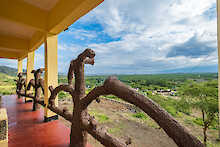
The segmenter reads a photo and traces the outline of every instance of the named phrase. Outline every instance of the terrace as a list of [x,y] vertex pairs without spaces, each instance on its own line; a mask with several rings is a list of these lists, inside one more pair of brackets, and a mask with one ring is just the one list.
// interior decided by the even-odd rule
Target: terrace
[[[7,118],[3,110],[0,114],[0,120],[6,120],[6,124],[2,126],[4,130],[0,132],[7,137],[1,137],[0,146],[65,146],[80,147],[91,146],[87,142],[87,132],[91,135],[105,146],[118,147],[128,146],[131,142],[129,138],[126,142],[120,141],[99,128],[97,123],[94,118],[87,113],[87,107],[93,100],[100,101],[99,96],[104,95],[112,94],[124,100],[137,106],[154,119],[167,134],[179,146],[204,146],[197,138],[192,135],[171,116],[158,105],[124,84],[113,77],[108,78],[103,85],[95,88],[87,95],[85,95],[84,64],[94,64],[95,53],[92,49],[87,49],[71,62],[68,75],[68,83],[63,85],[58,85],[57,45],[57,35],[61,32],[66,30],[72,24],[81,17],[100,4],[103,0],[56,0],[52,1],[48,0],[41,1],[33,0],[21,0],[5,1],[0,1],[0,58],[14,59],[18,61],[18,66],[17,95],[7,96],[2,97],[1,108],[7,111]],[[57,94],[61,91],[68,92],[73,97],[74,109],[72,114],[65,109],[59,109]],[[45,47],[45,63],[44,68],[38,69],[34,69],[34,53],[42,43]],[[68,130],[58,119],[58,115],[72,123],[72,128]],[[23,77],[22,62],[27,57],[27,67],[26,78]],[[44,78],[40,77],[44,71]],[[71,82],[75,78],[75,85]],[[218,18],[218,27],[220,22]],[[43,92],[43,97],[40,96]],[[43,106],[40,109],[39,105]],[[220,4],[218,2],[218,9]]]

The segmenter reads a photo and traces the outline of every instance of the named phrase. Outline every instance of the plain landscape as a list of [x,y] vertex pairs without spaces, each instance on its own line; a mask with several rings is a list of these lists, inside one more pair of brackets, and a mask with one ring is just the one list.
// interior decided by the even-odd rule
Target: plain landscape
[[[115,75],[118,79],[133,88],[140,93],[154,101],[163,108],[194,135],[198,137],[204,143],[204,134],[206,137],[208,147],[218,147],[220,144],[217,140],[218,138],[218,96],[217,90],[218,86],[217,79],[217,73],[178,73],[176,74],[129,75]],[[110,133],[122,140],[125,140],[130,137],[133,143],[128,146],[137,147],[143,147],[147,146],[156,147],[175,147],[176,145],[156,123],[150,117],[134,106],[125,102],[117,97],[109,95],[101,97],[101,103],[94,102],[89,107],[89,113],[94,116],[99,123],[104,128]],[[16,77],[16,71],[10,68],[4,67],[4,69],[0,68],[0,95],[6,95],[15,94],[15,90],[16,88],[14,80]],[[100,76],[86,76],[86,94],[95,87],[103,84],[104,80],[109,76],[102,75]],[[66,107],[73,112],[73,106],[71,96],[64,92],[60,92],[58,97],[59,99],[59,107]],[[99,142],[95,140],[90,135],[89,142],[96,147],[102,146]],[[66,75],[59,75],[59,84],[67,83]],[[71,127],[69,122],[60,117],[60,120],[69,127]],[[207,131],[203,132],[205,128]]]

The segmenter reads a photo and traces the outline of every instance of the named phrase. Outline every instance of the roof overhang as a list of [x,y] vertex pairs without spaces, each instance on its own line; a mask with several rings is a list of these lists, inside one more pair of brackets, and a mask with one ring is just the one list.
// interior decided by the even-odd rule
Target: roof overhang
[[1,0],[0,3],[0,58],[4,58],[17,59],[26,57],[28,52],[35,50],[43,43],[46,36],[49,35],[56,35],[63,31],[67,28],[82,16],[86,14],[91,10],[99,5],[104,0]]

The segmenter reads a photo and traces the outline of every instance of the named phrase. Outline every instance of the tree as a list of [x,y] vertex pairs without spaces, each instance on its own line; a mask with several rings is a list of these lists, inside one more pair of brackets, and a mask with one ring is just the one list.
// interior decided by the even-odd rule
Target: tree
[[199,83],[191,82],[190,84],[189,82],[184,85],[181,89],[182,95],[184,100],[188,103],[191,108],[194,108],[200,110],[202,114],[202,122],[204,139],[203,139],[205,147],[207,143],[207,130],[214,122],[218,116],[218,85],[217,80],[215,81],[211,81]]

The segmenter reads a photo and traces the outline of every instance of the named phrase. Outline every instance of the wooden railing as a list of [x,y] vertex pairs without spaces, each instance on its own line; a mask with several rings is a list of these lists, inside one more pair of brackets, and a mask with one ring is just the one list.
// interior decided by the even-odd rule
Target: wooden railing
[[16,92],[18,96],[19,99],[21,95],[20,94],[20,93],[26,91],[26,81],[24,77],[23,79],[23,75],[27,73],[21,73],[23,72],[19,73],[18,73],[17,77],[19,78],[17,80],[13,80],[16,82]]
[[[94,63],[95,52],[91,49],[87,49],[76,58],[77,59],[71,61],[68,73],[68,83],[60,85],[54,89],[51,85],[49,89],[51,93],[48,106],[45,105],[43,101],[40,100],[40,94],[44,89],[43,84],[44,82],[41,76],[43,69],[40,69],[32,71],[35,78],[30,81],[27,87],[28,90],[32,86],[34,87],[35,91],[34,95],[23,92],[19,85],[24,85],[18,83],[17,94],[21,96],[25,96],[33,98],[34,102],[33,107],[34,112],[37,108],[37,104],[41,104],[42,106],[46,107],[57,114],[63,117],[67,120],[72,123],[71,129],[70,140],[70,147],[85,147],[87,143],[87,134],[89,133],[103,145],[109,147],[124,147],[131,143],[131,140],[129,139],[125,142],[123,142],[118,139],[107,133],[104,129],[100,128],[95,118],[88,113],[87,108],[94,100],[99,103],[100,101],[99,96],[112,94],[120,98],[129,103],[133,104],[141,109],[153,119],[154,119],[161,128],[166,132],[168,136],[172,138],[176,144],[180,147],[200,147],[204,146],[199,140],[188,132],[185,127],[179,124],[173,117],[157,104],[150,99],[139,93],[135,90],[127,86],[115,77],[110,77],[106,79],[103,85],[97,87],[92,90],[86,95],[85,92],[84,64],[89,64],[93,65]],[[65,108],[61,109],[55,105],[55,99],[57,96],[57,94],[62,91],[68,92],[72,96],[72,100],[74,105],[72,114]],[[74,75],[75,79],[74,87],[72,83],[73,77]],[[22,81],[22,77],[19,77],[18,81]]]

